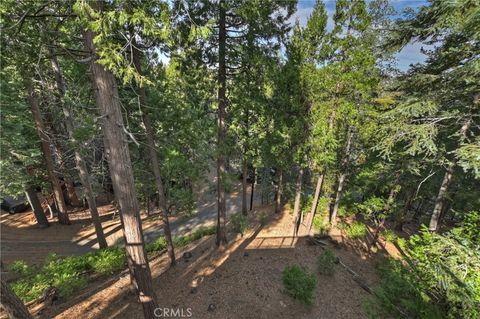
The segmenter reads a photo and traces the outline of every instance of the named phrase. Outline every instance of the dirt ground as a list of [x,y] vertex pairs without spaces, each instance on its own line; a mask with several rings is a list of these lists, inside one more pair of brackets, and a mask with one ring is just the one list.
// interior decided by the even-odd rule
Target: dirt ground
[[[0,220],[1,230],[1,260],[5,266],[16,260],[23,260],[30,264],[41,264],[49,253],[55,253],[61,256],[77,255],[84,254],[98,248],[95,231],[90,218],[90,210],[75,209],[69,213],[71,225],[66,226],[52,220],[49,228],[42,229],[38,228],[31,210],[11,215],[2,211]],[[103,229],[109,246],[123,238],[120,220],[112,205],[104,205],[98,207]],[[150,217],[142,214],[143,227],[146,232],[152,229],[160,229],[162,224],[157,214]]]
[[[177,251],[178,263],[174,268],[168,268],[167,256],[163,255],[151,261],[151,266],[155,289],[161,309],[179,309],[185,318],[191,313],[191,318],[359,318],[366,318],[362,304],[369,295],[352,278],[351,274],[338,265],[333,276],[320,275],[316,270],[316,259],[323,249],[319,246],[309,245],[306,238],[291,238],[291,215],[285,212],[279,215],[271,214],[272,207],[265,207],[252,213],[254,220],[262,210],[269,214],[269,221],[264,227],[258,225],[249,233],[244,236],[230,234],[228,246],[223,249],[216,249],[213,236],[205,238],[182,249]],[[129,278],[126,272],[114,277],[96,282],[78,293],[68,301],[51,306],[39,305],[34,310],[40,318],[143,318],[141,307],[134,296],[129,290]],[[315,298],[312,307],[305,306],[285,294],[280,273],[287,266],[297,264],[317,274],[318,285],[315,291]],[[373,286],[379,281],[375,269],[375,259],[370,259],[346,244],[332,245],[336,255],[348,266],[363,277],[369,286]],[[188,251],[192,257],[183,256]]]

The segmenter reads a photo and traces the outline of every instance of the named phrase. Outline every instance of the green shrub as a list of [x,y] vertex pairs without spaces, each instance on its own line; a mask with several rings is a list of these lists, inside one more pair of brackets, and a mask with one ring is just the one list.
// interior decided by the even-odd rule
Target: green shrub
[[244,232],[249,229],[250,225],[248,219],[245,215],[238,213],[231,217],[232,228],[234,232],[241,233],[243,237]]
[[345,231],[348,237],[352,239],[358,239],[362,238],[366,236],[368,232],[366,225],[362,223],[356,222],[351,223],[353,224],[348,225],[345,229]]
[[211,227],[202,227],[190,234],[182,236],[175,236],[173,239],[173,245],[176,247],[183,247],[203,237],[215,234],[216,230],[216,229],[215,225]]
[[261,212],[258,217],[258,220],[261,226],[267,225],[266,224],[268,219],[268,215],[265,212]]
[[325,234],[329,233],[330,225],[325,221],[324,216],[316,214],[314,217],[313,222],[313,228],[316,233]]
[[282,273],[282,281],[287,293],[294,298],[299,300],[307,305],[311,305],[313,300],[313,296],[314,290],[317,284],[317,280],[314,274],[310,274],[297,265],[295,265],[290,267],[286,267]]
[[103,249],[99,251],[94,253],[88,257],[89,263],[91,267],[95,273],[103,274],[112,273],[122,269],[125,267],[126,261],[125,250],[119,247],[112,247],[107,249]]
[[146,249],[148,253],[149,252],[161,251],[167,248],[167,244],[166,240],[164,236],[161,236],[154,241],[146,245]]
[[32,271],[32,269],[27,265],[25,261],[21,260],[19,260],[14,262],[8,267],[8,269],[9,271],[14,272],[23,276],[25,276],[31,273]]
[[388,314],[398,317],[423,318],[478,318],[480,314],[480,252],[477,248],[469,239],[458,235],[463,233],[463,229],[455,229],[442,235],[431,232],[424,226],[420,233],[411,237],[409,241],[404,243],[406,264],[399,261],[391,261],[382,270],[382,282],[377,291],[376,298],[369,303],[369,310],[375,317],[384,317]]
[[381,232],[381,236],[387,241],[392,243],[396,241],[398,237],[394,231],[390,229],[385,229],[385,230]]
[[[62,258],[54,254],[48,255],[43,265],[37,269],[31,269],[27,272],[24,272],[22,277],[12,284],[12,288],[19,297],[25,302],[37,299],[42,295],[45,290],[51,287],[55,287],[58,291],[59,297],[66,297],[72,294],[76,290],[83,287],[88,283],[88,273],[106,274],[114,272],[124,268],[126,264],[126,257],[123,249],[116,247],[113,247],[97,251],[81,256],[73,256]],[[17,268],[21,264],[17,262]]]
[[336,257],[333,251],[332,250],[327,248],[320,255],[318,259],[318,271],[322,274],[328,275],[332,275],[334,273],[335,269]]
[[464,237],[476,245],[480,245],[480,211],[472,211],[467,213],[463,220],[461,224],[461,228],[457,228],[457,232],[462,234],[462,237]]

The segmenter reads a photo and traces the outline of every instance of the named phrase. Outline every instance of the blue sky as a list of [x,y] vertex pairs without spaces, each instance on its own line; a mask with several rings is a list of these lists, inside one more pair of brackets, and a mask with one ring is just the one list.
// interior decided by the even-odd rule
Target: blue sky
[[[400,52],[396,54],[397,61],[397,65],[400,70],[407,70],[410,64],[420,63],[425,60],[425,56],[421,52],[421,47],[430,48],[422,43],[415,42],[417,43],[411,43],[404,47]],[[297,18],[301,26],[305,25],[312,11],[315,1],[316,0],[298,0],[297,11],[291,18],[292,24]],[[405,9],[409,7],[415,9],[427,4],[427,0],[391,0],[390,2],[399,15]],[[335,10],[335,0],[324,0],[329,18],[327,29],[331,30],[333,27],[333,22],[332,17]]]

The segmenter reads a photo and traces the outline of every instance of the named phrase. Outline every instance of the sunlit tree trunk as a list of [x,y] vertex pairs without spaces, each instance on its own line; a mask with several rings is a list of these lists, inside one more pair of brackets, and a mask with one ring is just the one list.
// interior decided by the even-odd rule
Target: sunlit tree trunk
[[34,186],[28,186],[25,192],[27,198],[39,226],[43,228],[49,227],[49,223],[41,204],[38,198],[36,190]]
[[34,117],[37,133],[41,142],[41,148],[45,161],[47,171],[54,195],[58,210],[58,217],[59,223],[69,225],[70,221],[68,216],[67,209],[64,199],[62,189],[56,175],[49,141],[50,140],[46,132],[39,106],[38,97],[31,82],[29,82],[27,87],[28,91],[28,100]]
[[[307,219],[307,230],[308,234],[311,234],[312,225],[317,209],[319,199],[325,176],[324,170],[323,169],[318,177],[313,201],[311,210]],[[341,86],[341,82],[337,82],[336,85],[332,112],[330,115],[328,125],[328,133],[330,133],[333,129],[337,114],[338,103]]]
[[[440,220],[444,205],[445,201],[445,197],[452,179],[454,170],[456,163],[451,161],[448,165],[437,196],[435,202],[435,204],[429,225],[429,231],[437,231],[439,227]],[[469,118],[462,126],[460,130],[460,134],[461,138],[465,138],[468,130],[470,127],[472,121]]]
[[[152,279],[144,242],[142,226],[139,210],[139,205],[137,200],[132,166],[126,131],[121,110],[120,99],[115,78],[111,72],[105,70],[103,66],[98,63],[93,59],[91,65],[91,76],[95,94],[96,102],[101,120],[105,150],[115,195],[119,205],[122,217],[126,251],[133,284],[140,302],[142,306],[145,318],[156,318],[154,310],[158,307],[152,284]],[[95,57],[97,54],[93,39],[95,35],[92,31],[87,31],[84,36],[87,50]],[[101,3],[92,1],[91,5],[98,7]]]
[[334,204],[332,210],[330,214],[330,222],[332,225],[336,225],[336,218],[339,206],[340,201],[343,194],[343,190],[344,184],[347,174],[347,167],[349,160],[351,148],[351,145],[353,137],[353,132],[351,128],[348,129],[346,145],[342,161],[341,167],[341,171],[339,176],[337,189]]
[[1,284],[1,289],[0,302],[1,306],[7,314],[9,318],[14,319],[33,319],[32,315],[29,312],[27,308],[19,298],[15,294],[4,280],[0,280]]
[[313,220],[315,216],[322,187],[323,184],[324,174],[320,174],[317,180],[317,182],[313,201],[312,205],[311,210],[307,218],[307,230],[308,234],[311,234],[312,224],[313,224]]
[[281,207],[283,191],[283,170],[279,168],[278,173],[279,174],[278,176],[277,187],[275,199],[275,213],[279,214]]
[[255,168],[253,168],[252,175],[251,191],[250,194],[250,212],[253,208],[254,192],[255,188],[256,174],[256,172]]
[[226,19],[226,5],[224,0],[219,0],[219,32],[218,41],[219,45],[218,50],[219,61],[218,76],[218,118],[217,159],[217,203],[218,207],[217,222],[217,229],[216,244],[219,246],[227,243],[226,234],[226,205],[224,180],[225,176],[225,158],[223,153],[225,152],[225,142],[226,128],[225,124],[226,100]]
[[[100,220],[95,198],[92,187],[90,175],[85,161],[78,147],[74,147],[74,154],[76,166],[82,186],[84,187],[85,196],[88,204],[95,230],[98,243],[100,248],[104,248],[108,247]],[[52,65],[55,76],[57,87],[60,97],[60,102],[64,118],[65,128],[71,142],[75,144],[76,142],[74,135],[74,123],[70,108],[62,101],[66,92],[66,85],[64,77],[55,52],[51,48],[50,52],[52,61]],[[76,192],[74,189],[70,191]]]
[[[163,223],[164,233],[167,244],[167,251],[170,259],[171,265],[175,265],[176,262],[172,237],[168,216],[167,204],[165,195],[165,191],[160,170],[160,164],[157,153],[154,137],[155,135],[152,126],[150,116],[146,108],[146,93],[144,87],[139,87],[138,90],[140,105],[141,105],[142,117],[145,129],[147,144],[149,151],[149,157],[159,198],[160,215]],[[133,59],[135,67],[138,73],[142,74],[140,59],[140,52],[134,45],[133,54]],[[147,206],[148,204],[148,198],[147,200]]]
[[302,186],[303,180],[304,168],[300,167],[297,178],[295,192],[294,210],[293,213],[293,236],[297,236],[298,230],[298,226],[300,214],[301,204]]
[[246,159],[243,159],[242,164],[242,211],[243,215],[247,215],[247,178],[248,172]]

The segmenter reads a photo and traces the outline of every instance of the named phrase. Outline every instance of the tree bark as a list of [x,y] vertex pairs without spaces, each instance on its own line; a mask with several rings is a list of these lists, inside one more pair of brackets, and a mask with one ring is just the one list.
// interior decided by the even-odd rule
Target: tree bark
[[247,208],[247,176],[248,172],[246,159],[244,157],[242,164],[242,212],[246,217],[248,209]]
[[58,217],[59,223],[68,225],[70,223],[61,186],[56,175],[48,136],[47,135],[40,111],[38,99],[37,95],[34,90],[33,83],[29,82],[27,85],[28,93],[28,100],[34,117],[37,133],[41,141],[41,149],[45,160],[47,172],[52,186],[53,193],[54,193],[58,211]]
[[[456,163],[455,161],[452,161],[447,167],[439,192],[436,199],[434,209],[430,221],[429,226],[429,230],[434,232],[438,230],[441,216],[443,209],[446,194],[448,190],[449,185],[450,185]],[[462,140],[466,138],[467,131],[470,127],[472,120],[468,119],[462,126],[460,130],[460,135]]]
[[346,145],[342,162],[341,172],[339,177],[338,184],[335,201],[330,216],[330,222],[332,225],[336,225],[336,218],[339,206],[340,201],[343,194],[343,188],[344,184],[347,174],[347,166],[349,161],[351,145],[353,137],[353,132],[351,128],[348,129]]
[[218,50],[219,63],[218,74],[218,123],[217,154],[217,203],[218,207],[217,222],[217,231],[216,242],[217,246],[223,245],[227,243],[226,234],[226,204],[224,183],[225,171],[225,159],[224,155],[225,149],[225,142],[226,128],[225,124],[226,110],[226,7],[225,0],[219,0],[219,36],[218,40],[219,45]]
[[32,315],[29,312],[27,308],[19,298],[15,294],[4,280],[0,280],[1,284],[1,300],[0,304],[7,314],[11,319],[33,319]]
[[[139,210],[139,205],[137,200],[129,148],[121,111],[120,99],[114,75],[93,59],[91,65],[91,75],[95,93],[96,103],[100,113],[105,151],[109,166],[114,192],[120,208],[120,212],[122,216],[127,258],[130,262],[131,278],[143,309],[145,319],[155,318],[155,310],[157,306],[156,297],[152,285],[152,278],[145,249],[142,226]],[[95,46],[93,41],[95,34],[90,31],[84,33],[86,49],[97,58]],[[92,6],[102,5],[100,3],[91,1]]]
[[31,186],[28,186],[25,192],[26,196],[31,207],[38,224],[41,228],[45,228],[49,227],[49,223],[41,204],[38,198],[37,193],[35,187]]
[[279,169],[279,175],[277,183],[277,191],[275,203],[275,213],[277,214],[280,212],[282,199],[283,191],[283,170],[281,169]]
[[449,185],[450,185],[453,174],[454,168],[454,164],[452,163],[448,165],[448,166],[444,175],[440,189],[435,201],[434,209],[430,220],[429,227],[429,231],[437,231],[440,219],[440,218],[444,203],[444,198],[448,190]]
[[297,177],[295,193],[294,211],[293,214],[293,236],[296,237],[298,233],[298,228],[299,216],[301,207],[301,198],[302,188],[304,169],[303,167],[300,167],[299,172]]
[[[159,202],[160,214],[163,224],[164,233],[167,244],[167,250],[172,267],[176,262],[173,243],[171,234],[171,230],[168,218],[168,213],[167,204],[165,196],[165,192],[160,170],[160,164],[157,153],[154,137],[155,135],[152,126],[150,116],[145,107],[146,103],[146,93],[144,87],[138,87],[138,92],[142,115],[142,119],[145,127],[146,138],[150,161],[159,198]],[[133,49],[133,61],[137,72],[142,76],[142,72],[140,60],[140,53],[134,44]],[[148,204],[148,198],[147,200],[147,206]]]
[[[100,248],[106,248],[108,246],[101,223],[92,186],[89,172],[85,161],[78,147],[75,144],[74,149],[74,154],[77,171],[78,171],[80,180],[85,191],[85,195],[90,211],[92,222],[94,226],[98,243]],[[63,101],[66,91],[66,85],[61,68],[54,50],[52,48],[50,51],[52,61],[52,65],[55,76],[57,87],[60,97],[60,103],[64,117],[65,128],[69,138],[72,143],[77,144],[74,135],[74,123],[71,110]]]
[[307,218],[307,226],[306,228],[309,235],[311,234],[312,224],[313,224],[313,220],[315,216],[322,187],[324,178],[324,174],[320,174],[317,180],[317,182],[313,201],[312,205],[311,210]]
[[251,191],[250,196],[250,212],[253,208],[254,192],[255,187],[256,175],[255,168],[253,168],[252,175]]

